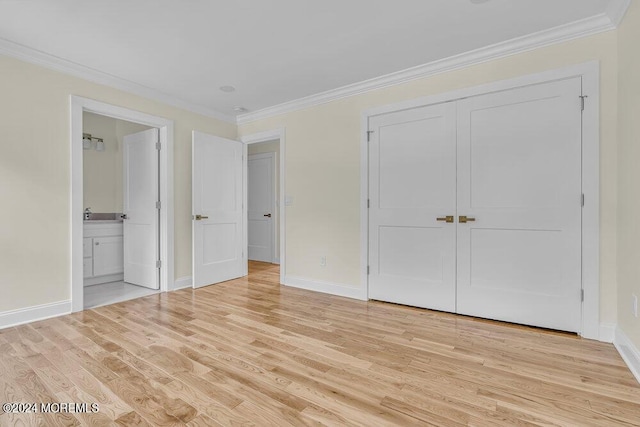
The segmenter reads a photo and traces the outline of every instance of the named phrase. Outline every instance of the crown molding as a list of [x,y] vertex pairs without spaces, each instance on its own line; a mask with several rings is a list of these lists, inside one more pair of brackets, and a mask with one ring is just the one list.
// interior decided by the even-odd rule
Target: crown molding
[[[342,87],[237,116],[237,124],[241,125],[255,121],[319,105],[344,98],[384,88],[431,76],[456,70],[555,44],[615,29],[616,25],[613,19],[606,12],[589,18],[495,44],[443,59]],[[621,19],[629,5],[630,0],[614,0],[615,8],[609,11]]]
[[89,81],[124,91],[136,95],[208,117],[235,124],[236,118],[205,107],[188,102],[152,88],[96,70],[86,66],[76,63],[0,38],[0,54],[11,57]]
[[615,27],[618,27],[622,21],[627,11],[631,4],[631,0],[612,0],[608,5],[606,13]]

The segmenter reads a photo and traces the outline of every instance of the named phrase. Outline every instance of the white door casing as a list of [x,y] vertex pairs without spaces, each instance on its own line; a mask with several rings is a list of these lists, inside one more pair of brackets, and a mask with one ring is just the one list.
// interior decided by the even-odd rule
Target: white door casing
[[440,219],[455,216],[456,152],[455,103],[447,103],[370,118],[369,162],[370,166],[369,253],[371,270],[369,276],[369,298],[446,311],[455,311],[455,224]]
[[197,288],[240,277],[245,274],[247,261],[244,256],[243,185],[243,155],[244,145],[240,142],[194,131],[192,143],[192,195],[193,205],[192,209],[193,259],[193,287]]
[[158,129],[154,128],[123,137],[123,183],[124,187],[123,192],[124,199],[123,203],[124,265],[124,278],[125,282],[158,290],[159,284],[159,272],[157,262],[159,258],[159,214],[157,204],[159,200],[159,188],[158,184],[159,170],[159,155],[156,145],[159,141]]
[[77,212],[83,212],[83,151],[82,144],[83,122],[83,112],[89,112],[152,127],[159,128],[161,146],[160,155],[159,193],[162,206],[160,213],[160,257],[162,264],[159,274],[160,278],[160,291],[166,291],[174,288],[174,232],[173,179],[173,149],[174,125],[172,120],[70,94],[69,99],[71,110],[70,152],[71,156],[71,208],[69,212],[69,220],[71,228],[71,290],[71,312],[83,311],[84,305],[84,269],[83,248],[84,226],[82,215]]
[[474,222],[458,223],[457,313],[568,331],[579,331],[581,319],[581,126],[581,77],[521,88],[466,99],[458,102],[458,214],[474,218]]
[[247,175],[248,201],[247,209],[248,219],[248,259],[270,263],[274,261],[275,211],[275,175],[274,171],[275,153],[248,155]]

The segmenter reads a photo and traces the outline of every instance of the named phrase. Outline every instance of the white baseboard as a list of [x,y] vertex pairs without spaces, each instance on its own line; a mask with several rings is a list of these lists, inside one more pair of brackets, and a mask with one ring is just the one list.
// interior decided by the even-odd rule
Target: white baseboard
[[599,341],[609,343],[613,343],[614,341],[616,328],[616,324],[612,323],[601,323],[599,333]]
[[617,326],[615,333],[614,345],[629,368],[639,383],[640,383],[640,351],[622,330]]
[[54,303],[39,305],[10,311],[0,312],[0,329],[2,329],[23,324],[63,315],[71,313],[71,301],[69,300]]
[[171,291],[187,288],[192,287],[192,282],[193,284],[192,277],[190,276],[187,276],[176,279],[173,285],[170,290]]
[[286,276],[284,281],[284,285],[328,294],[361,300],[367,300],[366,289],[359,288],[325,282],[322,281],[310,280],[298,277]]

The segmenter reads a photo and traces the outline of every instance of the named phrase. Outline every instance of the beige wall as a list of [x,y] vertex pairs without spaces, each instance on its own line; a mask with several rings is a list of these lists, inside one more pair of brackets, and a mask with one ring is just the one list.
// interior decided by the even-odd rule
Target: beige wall
[[[276,191],[275,196],[278,201],[280,200],[280,183],[279,179],[280,169],[280,146],[279,141],[270,141],[272,142],[257,143],[248,145],[248,154],[250,155],[254,154],[269,153],[271,152],[276,153],[275,157],[275,181]],[[276,211],[274,214],[273,222],[275,226],[276,239],[275,243],[276,257],[279,258],[280,254],[280,247],[279,243],[280,237],[280,217],[279,212],[280,208],[278,204],[276,204]]]
[[122,173],[123,157],[122,146],[123,136],[148,129],[147,126],[86,112],[83,115],[83,132],[91,134],[95,138],[103,138],[105,145],[105,150],[100,152],[93,149],[83,151],[83,187],[84,199],[83,208],[90,207],[92,212],[101,212],[106,213],[123,211],[123,177]]
[[121,180],[116,181],[117,170],[121,155],[116,135],[116,119],[85,112],[83,116],[83,133],[89,133],[94,138],[103,138],[105,146],[105,151],[96,151],[95,149],[83,150],[83,208],[90,207],[92,212],[122,212],[122,197]]
[[[282,127],[286,128],[287,147],[286,158],[286,194],[294,198],[293,206],[287,207],[286,243],[287,247],[287,275],[355,287],[360,287],[359,265],[360,249],[360,162],[361,112],[369,108],[500,80],[599,59],[601,66],[601,322],[616,323],[616,271],[617,129],[617,34],[613,31],[532,51],[471,67],[335,101],[322,105],[242,125],[239,129],[240,136]],[[320,267],[320,256],[327,256],[327,267]]]
[[191,276],[191,130],[197,130],[236,139],[236,126],[63,74],[0,55],[0,148],[0,199],[3,207],[0,211],[0,223],[5,224],[0,229],[0,287],[3,293],[0,303],[0,312],[68,300],[70,296],[70,134],[70,94],[81,96],[175,120],[174,186],[175,193],[175,277]]
[[618,178],[619,182],[618,193],[619,204],[618,213],[618,316],[619,327],[634,343],[636,348],[640,348],[640,318],[633,317],[631,313],[631,300],[633,293],[640,299],[640,169],[637,164],[640,160],[640,57],[638,47],[640,39],[640,4],[633,2],[618,32],[619,50],[619,127]]

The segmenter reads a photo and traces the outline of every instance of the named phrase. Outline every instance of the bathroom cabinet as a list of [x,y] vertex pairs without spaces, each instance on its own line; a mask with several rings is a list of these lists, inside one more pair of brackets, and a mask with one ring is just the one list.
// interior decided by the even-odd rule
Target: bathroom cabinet
[[89,286],[104,283],[123,280],[124,265],[123,252],[123,226],[121,221],[85,221],[84,226],[83,253],[84,277],[84,285]]

